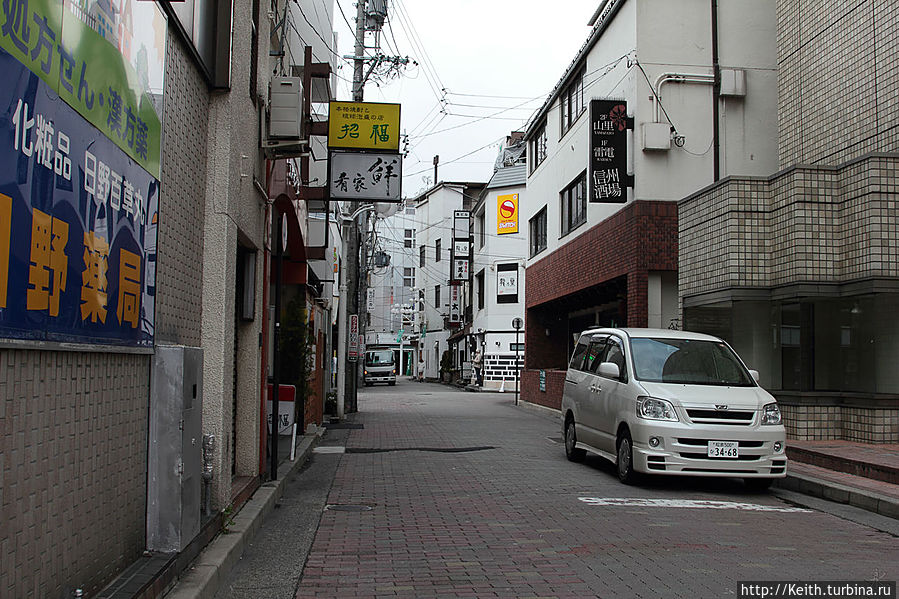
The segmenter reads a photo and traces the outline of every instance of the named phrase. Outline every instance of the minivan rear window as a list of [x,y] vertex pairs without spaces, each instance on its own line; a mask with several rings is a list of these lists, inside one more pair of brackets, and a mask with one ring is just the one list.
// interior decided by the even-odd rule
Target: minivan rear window
[[641,381],[671,383],[729,386],[755,386],[751,376],[728,345],[720,341],[661,338],[632,338],[630,343],[636,378]]

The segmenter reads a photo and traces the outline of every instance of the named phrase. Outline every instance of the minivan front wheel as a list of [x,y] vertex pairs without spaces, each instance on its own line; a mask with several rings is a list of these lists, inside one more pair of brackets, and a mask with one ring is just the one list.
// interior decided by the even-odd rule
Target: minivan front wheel
[[623,484],[633,484],[636,480],[637,474],[633,469],[633,453],[631,437],[627,431],[623,431],[619,436],[616,462],[618,478]]
[[569,418],[566,420],[565,431],[565,436],[564,440],[566,456],[569,461],[576,462],[582,462],[586,453],[584,449],[576,447],[577,440],[576,436],[575,425],[573,418]]

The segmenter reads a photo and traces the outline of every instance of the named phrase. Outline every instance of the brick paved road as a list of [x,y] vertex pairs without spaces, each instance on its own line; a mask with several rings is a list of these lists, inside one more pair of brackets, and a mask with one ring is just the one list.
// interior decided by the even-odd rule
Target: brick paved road
[[[737,480],[659,479],[634,487],[620,485],[608,463],[590,456],[584,464],[569,463],[564,456],[557,420],[532,408],[513,407],[511,394],[472,394],[433,385],[402,382],[395,387],[375,387],[360,394],[360,412],[355,418],[365,429],[348,431],[346,455],[326,457],[340,460],[327,501],[336,505],[367,505],[373,509],[361,512],[324,510],[297,589],[297,598],[378,597],[737,597],[737,581],[762,580],[899,579],[899,540],[891,535],[820,512],[800,511],[770,494],[748,494]],[[597,498],[600,503],[627,498],[713,501],[758,504],[783,511],[590,504],[581,497]]]

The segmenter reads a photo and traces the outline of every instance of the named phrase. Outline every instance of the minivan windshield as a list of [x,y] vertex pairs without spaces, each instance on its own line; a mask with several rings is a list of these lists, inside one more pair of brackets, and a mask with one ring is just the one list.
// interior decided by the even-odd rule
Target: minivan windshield
[[632,338],[630,341],[636,378],[648,382],[732,386],[755,386],[751,376],[728,345],[720,341],[664,338]]
[[372,351],[366,352],[365,359],[365,366],[381,366],[392,365],[394,360],[394,355],[392,350],[380,350],[378,351]]

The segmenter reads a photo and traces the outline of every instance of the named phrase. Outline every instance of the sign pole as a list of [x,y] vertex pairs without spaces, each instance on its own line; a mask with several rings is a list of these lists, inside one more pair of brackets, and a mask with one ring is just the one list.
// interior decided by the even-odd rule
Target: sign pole
[[518,406],[519,392],[519,378],[520,374],[519,361],[519,333],[524,321],[519,317],[517,317],[512,320],[512,325],[516,332],[515,351],[516,358],[515,367],[515,405]]

